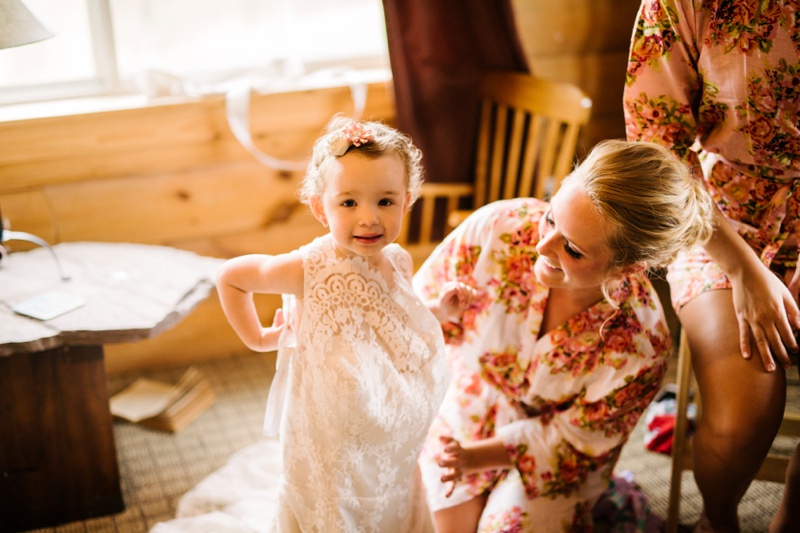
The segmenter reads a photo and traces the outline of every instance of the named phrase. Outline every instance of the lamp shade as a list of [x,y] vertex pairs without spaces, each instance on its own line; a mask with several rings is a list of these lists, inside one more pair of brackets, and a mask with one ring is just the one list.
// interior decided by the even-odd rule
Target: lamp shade
[[21,0],[0,0],[0,48],[8,48],[36,42],[52,37],[54,33],[41,23],[31,12]]

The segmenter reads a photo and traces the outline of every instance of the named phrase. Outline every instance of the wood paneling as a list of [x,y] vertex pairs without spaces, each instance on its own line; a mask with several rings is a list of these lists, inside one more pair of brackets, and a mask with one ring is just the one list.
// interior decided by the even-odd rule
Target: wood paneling
[[[0,203],[4,225],[6,228],[35,234],[51,243],[58,242],[57,224],[54,218],[54,213],[46,191],[39,188],[32,190],[4,195],[0,195]],[[30,249],[30,246],[15,242],[10,243],[14,249],[25,250]]]
[[248,161],[171,173],[159,173],[86,181],[48,187],[51,206],[59,223],[59,232],[62,240],[120,241],[149,243],[156,239],[162,243],[213,236],[247,229],[268,224],[272,212],[282,209],[284,204],[294,202],[299,176],[282,179],[274,173],[264,172],[257,162]]
[[[188,169],[251,160],[250,156],[229,131],[225,115],[224,97],[209,97],[203,99],[179,103],[71,116],[0,122],[0,144],[6,148],[0,152],[0,194],[53,184],[154,173],[180,172]],[[263,95],[254,93],[251,98],[250,119],[251,133],[256,145],[276,157],[303,160],[310,152],[311,144],[330,117],[337,113],[349,113],[353,109],[349,89],[342,87]],[[391,95],[384,82],[369,85],[365,116],[390,120],[394,115]]]
[[569,56],[580,55],[587,53],[611,52],[628,47],[633,28],[634,17],[640,0],[512,0],[518,32],[521,36],[522,44],[529,57],[541,57],[553,55]]
[[639,0],[512,0],[520,40],[533,73],[542,77],[576,84],[588,94],[593,101],[592,118],[581,134],[579,153],[582,155],[601,139],[625,137],[622,97],[628,51]]

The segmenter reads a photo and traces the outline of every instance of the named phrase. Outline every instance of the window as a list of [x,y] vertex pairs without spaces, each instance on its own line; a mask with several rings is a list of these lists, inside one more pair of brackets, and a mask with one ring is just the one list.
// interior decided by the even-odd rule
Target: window
[[28,102],[78,96],[145,93],[150,96],[184,90],[187,86],[201,92],[218,83],[235,77],[250,76],[282,86],[304,76],[336,67],[388,70],[388,56],[381,0],[26,0],[26,5],[57,35],[47,40],[15,48],[0,50],[0,104]]

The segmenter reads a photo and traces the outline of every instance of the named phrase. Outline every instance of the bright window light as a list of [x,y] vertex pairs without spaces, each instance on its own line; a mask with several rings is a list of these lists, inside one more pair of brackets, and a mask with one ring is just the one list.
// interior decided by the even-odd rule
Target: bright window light
[[130,94],[142,90],[143,81],[165,76],[200,83],[216,82],[249,73],[264,76],[295,77],[326,68],[340,67],[388,69],[388,53],[381,0],[26,0],[26,4],[56,35],[48,40],[15,48],[0,50],[0,105],[85,95]]

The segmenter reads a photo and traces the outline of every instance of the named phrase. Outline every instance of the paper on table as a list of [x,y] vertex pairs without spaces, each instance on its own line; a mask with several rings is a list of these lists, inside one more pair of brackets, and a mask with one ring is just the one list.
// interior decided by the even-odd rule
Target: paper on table
[[110,408],[113,415],[135,422],[158,415],[165,409],[179,392],[174,385],[164,383],[143,378],[139,378],[127,388],[113,396],[110,400]]
[[75,309],[84,305],[85,301],[83,297],[78,295],[60,291],[48,291],[12,305],[12,309],[16,312],[20,314],[41,320],[49,320],[67,312]]

